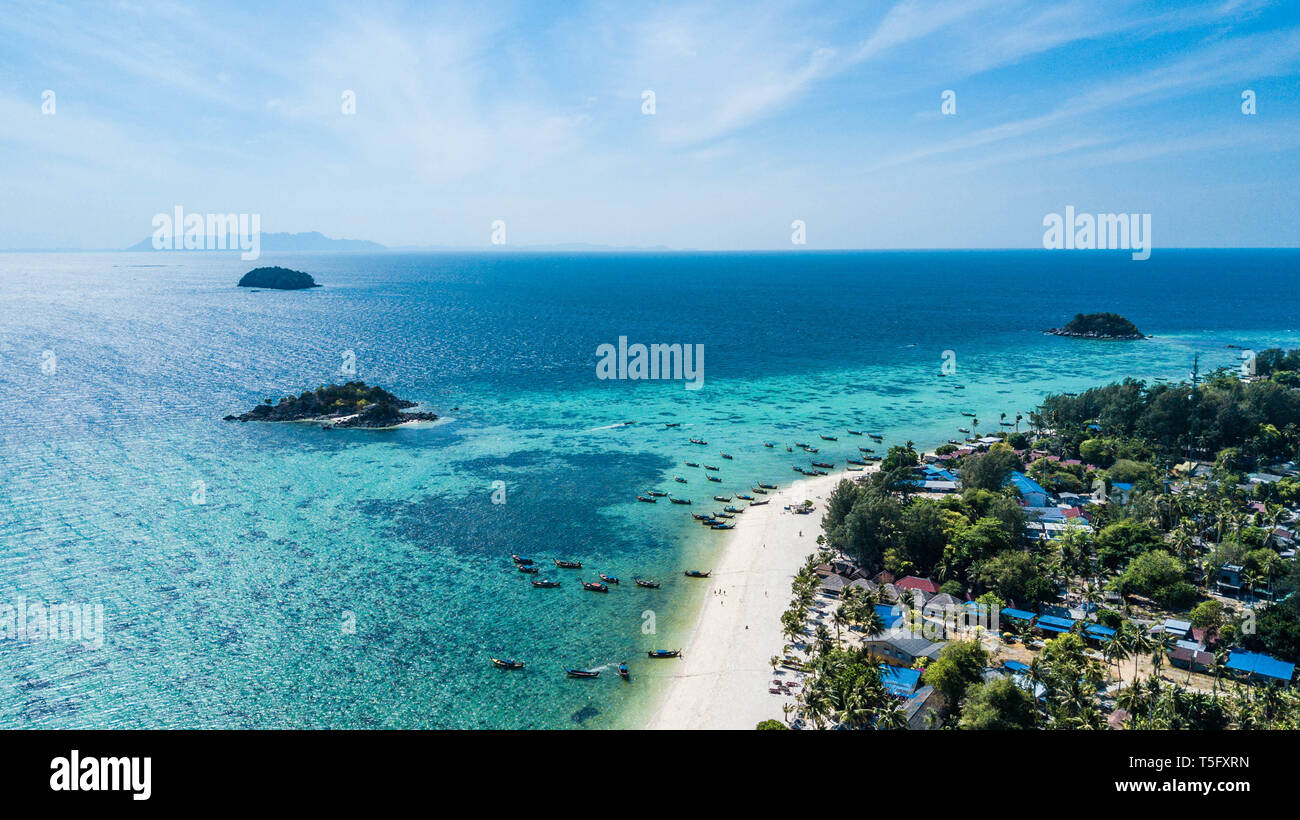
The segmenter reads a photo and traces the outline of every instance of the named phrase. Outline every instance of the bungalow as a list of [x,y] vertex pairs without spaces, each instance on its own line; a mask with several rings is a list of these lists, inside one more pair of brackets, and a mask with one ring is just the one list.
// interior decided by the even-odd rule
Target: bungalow
[[1041,508],[1046,507],[1050,493],[1035,481],[1019,471],[1015,471],[1009,476],[1008,483],[1015,487],[1027,507]]
[[1192,627],[1190,622],[1171,618],[1166,618],[1162,625],[1156,628],[1153,632],[1169,634],[1178,640],[1189,640],[1192,636]]
[[1220,568],[1216,582],[1216,588],[1221,595],[1232,596],[1239,596],[1242,590],[1242,576],[1244,569],[1239,565],[1223,564]]
[[922,730],[938,728],[943,724],[939,711],[943,698],[933,687],[927,685],[919,688],[907,701],[904,705],[904,712],[909,730]]
[[1076,622],[1074,619],[1049,615],[1038,615],[1033,625],[1035,628],[1045,633],[1052,633],[1061,634],[1071,632]]
[[1273,483],[1282,480],[1283,476],[1261,472],[1247,474],[1247,479],[1251,484],[1268,483]]
[[913,483],[922,491],[926,493],[949,494],[958,492],[958,483],[955,481],[939,480],[926,480]]
[[895,583],[896,588],[904,590],[916,590],[921,592],[927,596],[927,599],[939,593],[938,584],[931,579],[914,576],[906,576]]
[[848,586],[853,588],[860,589],[866,594],[872,594],[879,586],[868,579],[858,577],[851,580]]
[[1212,669],[1214,657],[1211,652],[1179,645],[1169,651],[1168,656],[1171,664],[1181,669],[1189,669],[1193,671],[1207,671]]
[[1084,629],[1083,635],[1086,639],[1094,641],[1100,644],[1108,642],[1113,639],[1116,634],[1116,630],[1097,623],[1090,623]]
[[891,665],[909,667],[913,666],[917,660],[933,660],[947,643],[941,642],[932,642],[922,637],[914,636],[909,632],[899,635],[888,635],[869,638],[863,641],[863,647],[870,656]]
[[1038,617],[1035,613],[1023,610],[1012,608],[1002,608],[999,612],[999,618],[1004,618],[1013,623],[1019,626],[1027,627],[1032,627],[1035,619]]
[[909,698],[914,694],[918,687],[921,677],[921,670],[890,665],[885,665],[880,671],[881,680],[888,692],[896,697]]
[[1285,662],[1263,654],[1234,650],[1230,654],[1226,665],[1228,669],[1246,676],[1255,676],[1288,685],[1294,675],[1294,664]]
[[839,597],[842,591],[849,583],[845,578],[839,575],[830,575],[825,578],[821,584],[820,593],[828,597]]
[[1131,495],[1134,484],[1126,482],[1111,482],[1111,492],[1118,497],[1120,504],[1127,504]]
[[939,593],[930,598],[923,606],[922,611],[924,617],[939,620],[950,619],[954,617],[954,613],[961,613],[963,602],[955,597],[946,593]]

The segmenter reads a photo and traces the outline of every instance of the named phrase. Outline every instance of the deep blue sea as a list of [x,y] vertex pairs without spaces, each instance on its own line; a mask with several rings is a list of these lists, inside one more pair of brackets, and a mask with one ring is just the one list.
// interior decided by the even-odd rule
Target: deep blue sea
[[[702,586],[681,577],[682,568],[706,565],[725,537],[693,526],[684,506],[635,502],[646,488],[706,496],[794,478],[784,444],[838,434],[821,454],[838,464],[865,441],[844,435],[852,427],[933,446],[955,436],[973,410],[987,431],[1035,406],[1046,394],[1124,378],[1184,377],[1197,353],[1203,369],[1240,364],[1240,349],[1300,344],[1300,251],[1157,251],[1146,262],[1122,252],[1002,252],[562,254],[266,254],[254,264],[224,253],[0,254],[0,604],[101,604],[103,642],[0,637],[0,728],[613,727],[643,725],[663,684],[652,667],[634,666],[635,680],[566,681],[561,666],[605,667],[657,646],[679,647],[696,619]],[[443,415],[437,424],[385,431],[222,422],[262,400],[354,377],[380,384]],[[631,342],[704,345],[704,386],[596,379],[596,348],[622,336]],[[1043,335],[1078,312],[1123,313],[1155,338],[1139,342],[1091,342]],[[301,292],[253,292],[233,286],[248,268],[273,263],[311,272],[324,287]],[[584,571],[546,571],[565,582],[559,590],[534,590],[509,560],[512,552],[585,561]],[[577,581],[599,571],[620,575],[625,582],[606,596],[582,591]],[[726,483],[708,485],[683,460],[719,463]],[[493,655],[526,660],[526,671],[506,674],[489,666]],[[657,592],[630,585],[637,574],[663,580]],[[944,351],[951,351],[957,372],[941,377]]]

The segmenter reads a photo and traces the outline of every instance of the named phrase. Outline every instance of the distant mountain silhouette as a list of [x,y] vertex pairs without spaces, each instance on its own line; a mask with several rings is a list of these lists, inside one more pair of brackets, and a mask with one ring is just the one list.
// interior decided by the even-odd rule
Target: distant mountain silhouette
[[[260,251],[265,252],[332,251],[374,251],[387,250],[386,246],[368,240],[340,239],[329,238],[316,231],[298,233],[273,233],[261,232],[260,237]],[[152,236],[130,246],[126,251],[153,251]],[[233,242],[227,241],[227,248],[239,248],[237,238],[232,236]]]

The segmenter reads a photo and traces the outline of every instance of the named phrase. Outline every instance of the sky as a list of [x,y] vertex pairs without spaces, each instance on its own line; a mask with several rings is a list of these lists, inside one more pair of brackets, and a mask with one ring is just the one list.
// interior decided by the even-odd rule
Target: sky
[[[259,213],[263,231],[309,231],[400,246],[491,247],[492,222],[504,219],[507,245],[585,244],[693,249],[792,249],[793,221],[802,220],[807,249],[1041,247],[1049,213],[1150,213],[1155,247],[1300,246],[1300,2],[1256,0],[1157,2],[1006,0],[684,3],[330,3],[8,2],[0,16],[0,248],[122,248],[150,236],[156,213]],[[1246,90],[1254,93],[1255,114],[1242,112]],[[354,94],[355,113],[344,113],[345,92]],[[956,113],[942,113],[948,91]]]

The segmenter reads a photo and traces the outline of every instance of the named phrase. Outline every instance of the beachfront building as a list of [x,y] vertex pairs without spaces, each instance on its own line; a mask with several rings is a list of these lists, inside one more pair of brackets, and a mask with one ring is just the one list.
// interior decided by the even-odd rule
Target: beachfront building
[[927,662],[936,658],[946,643],[930,641],[922,637],[905,633],[901,635],[885,635],[867,638],[863,643],[863,649],[872,657],[894,666],[913,667],[918,660]]

